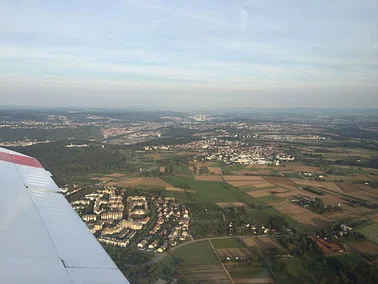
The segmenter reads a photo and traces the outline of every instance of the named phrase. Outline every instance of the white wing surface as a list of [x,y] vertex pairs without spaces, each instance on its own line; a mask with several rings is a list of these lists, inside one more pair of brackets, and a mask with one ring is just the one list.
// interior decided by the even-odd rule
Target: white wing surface
[[5,284],[25,283],[42,284],[62,283],[77,284],[119,284],[129,283],[77,214],[66,200],[61,191],[53,181],[49,172],[45,170],[36,159],[0,147],[0,283]]

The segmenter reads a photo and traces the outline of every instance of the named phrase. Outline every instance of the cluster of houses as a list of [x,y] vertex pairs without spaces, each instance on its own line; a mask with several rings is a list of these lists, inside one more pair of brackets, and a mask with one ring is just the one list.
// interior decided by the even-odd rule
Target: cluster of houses
[[238,140],[226,140],[214,137],[215,138],[211,138],[179,145],[157,146],[148,146],[144,147],[144,151],[176,149],[198,151],[198,156],[209,161],[221,161],[227,164],[259,164],[263,165],[276,163],[278,160],[278,165],[283,161],[294,161],[295,157],[287,154],[285,152],[280,146],[273,144],[269,144],[262,146],[250,145]]
[[[70,203],[73,207],[87,225],[90,230],[97,238],[102,243],[122,247],[127,247],[136,236],[139,231],[147,227],[150,229],[143,231],[145,238],[137,244],[139,249],[153,250],[159,252],[163,252],[168,248],[175,245],[180,241],[185,241],[191,239],[191,235],[188,232],[190,220],[189,213],[186,207],[170,197],[164,198],[160,197],[156,199],[154,197],[148,198],[145,196],[127,196],[124,190],[118,191],[113,187],[108,187],[86,194],[81,198]],[[155,214],[151,214],[152,206]],[[152,215],[154,216],[152,221],[151,219]]]
[[179,242],[183,242],[191,239],[192,238],[188,231],[190,221],[189,212],[185,206],[176,201],[171,197],[162,198],[160,197],[153,201],[157,211],[157,219],[155,224],[149,232],[149,235],[142,239],[137,245],[139,250],[154,251],[160,253],[166,251],[168,248],[176,246]]

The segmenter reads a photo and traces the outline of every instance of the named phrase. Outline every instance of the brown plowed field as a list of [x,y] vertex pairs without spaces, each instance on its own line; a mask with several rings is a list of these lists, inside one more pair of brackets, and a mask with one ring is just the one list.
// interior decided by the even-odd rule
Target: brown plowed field
[[265,188],[274,186],[273,184],[269,183],[264,181],[264,182],[254,184],[253,186],[257,188]]
[[111,177],[107,177],[103,176],[105,177],[95,177],[90,179],[94,180],[98,180],[103,182],[107,182],[112,180],[115,178]]
[[344,200],[334,195],[328,194],[319,197],[322,199],[322,200],[324,204],[333,206],[335,205],[337,206],[339,204],[347,204],[347,201]]
[[249,195],[256,198],[256,197],[260,197],[269,195],[271,194],[267,191],[261,190],[257,190],[255,191],[247,192],[248,194]]
[[[303,172],[318,173],[322,173],[322,172],[318,167],[314,167],[302,165],[286,165],[283,169],[287,170],[291,170],[297,172]],[[277,170],[281,169],[277,167]]]
[[354,218],[358,217],[357,215],[351,212],[344,210],[340,210],[342,211],[337,211],[324,214],[322,215],[324,216],[331,220],[338,220],[348,218]]
[[370,241],[356,241],[358,242],[354,242],[348,243],[348,246],[355,250],[356,250],[361,253],[376,255],[378,255],[378,244],[376,244]]
[[350,194],[351,193],[363,190],[370,190],[371,188],[370,186],[362,184],[347,183],[341,182],[337,182],[336,185],[342,190],[346,193]]
[[236,256],[243,257],[248,257],[252,254],[251,253],[248,249],[244,248],[226,248],[224,249],[216,249],[217,254],[222,258],[225,257],[238,257]]
[[222,176],[212,175],[195,175],[195,180],[202,181],[223,181],[223,180]]
[[377,201],[378,199],[378,194],[374,194],[369,192],[364,191],[360,190],[362,191],[353,192],[355,193],[350,193],[350,195],[355,196],[355,197],[369,201]]
[[208,167],[209,172],[212,174],[219,175],[223,174],[222,169],[218,167]]
[[282,198],[286,198],[298,196],[304,196],[304,194],[299,194],[293,191],[286,191],[286,192],[274,194],[277,196]]
[[225,181],[264,181],[264,179],[262,177],[258,176],[240,176],[228,175],[224,175],[223,177]]
[[241,202],[231,202],[227,203],[215,203],[219,206],[223,208],[236,207],[245,206],[245,204]]
[[125,174],[117,173],[114,173],[106,175],[107,176],[117,178],[125,176],[123,175]]
[[316,229],[323,228],[329,225],[331,222],[329,219],[319,214],[317,214],[309,210],[299,206],[286,200],[269,204],[276,209],[292,218],[302,224],[312,229]]
[[288,178],[272,177],[265,177],[265,180],[270,183],[281,185],[281,184],[294,186],[295,187],[296,185],[292,180]]
[[192,190],[185,190],[181,188],[171,187],[167,187],[165,188],[167,191],[171,191],[186,192],[195,192]]
[[140,178],[122,179],[120,180],[115,182],[111,182],[107,185],[112,186],[118,186],[133,187],[143,185],[157,186],[164,187],[173,187],[170,184],[157,177],[149,177],[145,178]]
[[250,247],[252,246],[256,246],[263,250],[279,247],[278,243],[272,238],[262,237],[257,238],[253,237],[249,237],[251,238],[245,238],[241,239],[245,242],[246,245]]
[[320,187],[324,187],[323,182],[319,181],[315,181],[302,179],[291,179],[292,181],[298,185],[311,186]]
[[230,284],[231,282],[228,276],[224,270],[221,264],[214,264],[210,265],[205,265],[191,266],[187,268],[180,270],[179,275],[178,273],[179,278],[185,279],[191,283],[211,284],[214,283],[226,284]]

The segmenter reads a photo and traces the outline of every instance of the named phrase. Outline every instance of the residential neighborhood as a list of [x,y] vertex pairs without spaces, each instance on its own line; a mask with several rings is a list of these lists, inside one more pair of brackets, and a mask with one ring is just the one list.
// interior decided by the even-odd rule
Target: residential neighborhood
[[[190,218],[188,209],[182,204],[178,202],[172,197],[149,197],[141,195],[136,195],[128,196],[126,190],[118,190],[114,187],[106,187],[86,194],[81,198],[71,202],[72,206],[81,217],[91,231],[101,243],[121,247],[126,247],[130,245],[134,245],[140,250],[152,251],[160,253],[180,243],[192,239],[189,230]],[[77,192],[81,190],[74,186],[69,192],[67,188],[63,189],[66,196],[72,195],[72,191]]]

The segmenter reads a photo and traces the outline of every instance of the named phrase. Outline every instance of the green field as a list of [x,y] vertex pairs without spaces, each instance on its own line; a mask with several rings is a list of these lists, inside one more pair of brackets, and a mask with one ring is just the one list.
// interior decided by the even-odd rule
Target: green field
[[191,189],[195,191],[196,202],[235,202],[239,201],[251,204],[254,203],[258,203],[259,201],[253,198],[244,192],[241,191],[224,182],[204,181],[198,181],[182,176],[170,176],[168,177],[162,177],[165,181],[176,187],[180,187],[184,184],[189,185]]
[[283,199],[279,197],[278,197],[275,195],[266,195],[268,196],[257,197],[258,200],[265,202],[274,201],[279,201]]
[[326,257],[329,258],[337,258],[342,259],[349,263],[358,264],[365,263],[363,259],[359,256],[354,253],[348,252],[343,252],[345,253],[329,256]]
[[278,283],[306,283],[304,282],[310,283],[314,283],[314,279],[299,265],[295,259],[289,259],[284,262],[287,270],[291,276],[289,279],[283,279]]
[[199,264],[220,263],[216,255],[209,242],[210,241],[204,240],[206,241],[202,241],[186,245],[182,247],[178,248],[172,252],[170,256],[165,257],[163,261],[164,263],[168,263],[172,258],[172,256],[180,259],[184,261],[189,264]]
[[182,165],[176,168],[178,169],[175,169],[175,173],[189,175],[193,175],[193,173],[189,170],[188,166]]
[[378,224],[376,223],[374,223],[363,227],[359,229],[356,230],[367,237],[367,238],[376,243],[378,243]]
[[248,248],[248,247],[241,239],[237,238],[227,238],[225,239],[215,239],[211,240],[211,241],[213,245],[216,249],[231,248]]

